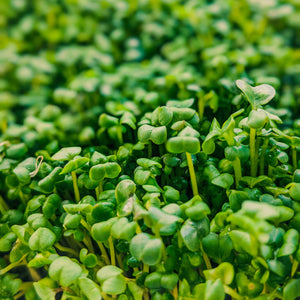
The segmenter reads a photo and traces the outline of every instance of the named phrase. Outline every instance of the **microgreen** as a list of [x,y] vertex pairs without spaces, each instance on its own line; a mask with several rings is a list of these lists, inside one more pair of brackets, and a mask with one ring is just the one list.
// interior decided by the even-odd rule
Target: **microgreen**
[[173,300],[252,300],[297,300],[300,296],[300,193],[299,46],[299,14],[297,1],[236,1],[226,0],[204,1],[132,1],[121,0],[109,1],[37,1],[1,1],[1,31],[0,73],[0,299],[51,300],[59,299],[90,300]]

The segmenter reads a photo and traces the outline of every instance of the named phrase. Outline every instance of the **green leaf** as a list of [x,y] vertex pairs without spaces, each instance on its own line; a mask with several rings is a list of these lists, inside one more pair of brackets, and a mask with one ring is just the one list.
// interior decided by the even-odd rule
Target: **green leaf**
[[276,93],[275,89],[271,86],[266,84],[264,84],[254,87],[251,86],[244,81],[242,80],[237,80],[236,83],[237,87],[242,91],[245,96],[247,100],[251,105],[253,109],[257,109],[259,106],[264,105],[271,101],[274,97]]
[[44,300],[53,300],[57,299],[55,297],[56,293],[53,289],[53,288],[45,284],[43,280],[40,281],[32,283],[34,287],[36,292],[41,299]]
[[0,252],[7,252],[11,250],[13,246],[13,243],[16,241],[17,237],[15,233],[11,232],[9,232],[0,238]]
[[205,292],[205,300],[224,300],[225,298],[225,294],[223,285],[220,279],[217,279],[217,280],[213,282],[210,280],[206,281]]
[[160,209],[156,207],[152,206],[148,210],[151,223],[145,222],[147,226],[151,227],[152,230],[154,234],[159,230],[159,234],[164,236],[173,234],[177,231],[179,224],[180,223],[184,221],[180,218],[176,216],[167,213]]
[[153,111],[151,121],[152,125],[156,126],[158,125],[165,126],[169,125],[172,120],[173,116],[173,112],[172,111],[169,107],[163,106],[164,107],[159,107],[157,108]]
[[234,249],[239,252],[244,252],[248,253],[254,257],[257,256],[258,250],[258,245],[256,241],[249,233],[238,230],[233,230],[229,232],[229,235],[233,243]]
[[299,243],[299,239],[300,235],[299,235],[298,231],[292,228],[293,229],[289,229],[285,234],[283,238],[283,244],[279,250],[277,254],[277,257],[292,255],[298,249]]
[[55,243],[56,237],[56,236],[50,229],[41,227],[34,232],[30,238],[28,243],[29,247],[33,250],[39,251],[43,251],[47,250]]
[[105,266],[100,269],[97,273],[97,278],[101,285],[103,292],[108,293],[106,294],[117,295],[123,293],[126,289],[126,282],[125,278],[122,274],[123,271],[117,267],[113,266]]
[[230,187],[234,182],[233,176],[232,175],[227,173],[222,173],[224,174],[220,174],[217,178],[216,176],[211,182],[212,184],[216,185],[225,189],[229,189]]
[[50,265],[48,273],[50,277],[51,278],[59,283],[61,286],[66,287],[70,286],[73,283],[79,278],[82,273],[82,268],[76,263],[69,258],[64,256],[61,256],[52,262],[52,264]]
[[294,300],[300,297],[300,279],[290,279],[284,288],[283,293],[283,299],[286,300]]
[[56,153],[52,156],[53,161],[54,160],[58,160],[62,161],[69,160],[73,159],[75,156],[79,155],[81,151],[81,147],[66,147],[61,149]]
[[122,170],[118,163],[113,162],[109,162],[104,164],[99,164],[92,167],[89,172],[89,176],[91,180],[98,181],[98,182],[101,181],[105,178],[116,178]]
[[92,237],[97,241],[102,242],[107,241],[110,236],[111,232],[111,228],[115,221],[116,223],[117,219],[118,218],[111,218],[106,221],[94,224],[91,229]]
[[190,251],[198,251],[200,248],[200,243],[202,239],[203,238],[209,234],[210,227],[208,218],[206,217],[205,217],[200,220],[196,222],[189,219],[185,222],[180,231],[180,233],[182,237],[184,243]]
[[146,233],[139,233],[139,234],[133,237],[130,243],[130,252],[132,256],[138,260],[142,260],[145,263],[149,265],[155,265],[160,262],[162,256],[162,252],[163,246],[162,241],[158,238],[153,237]]
[[60,175],[69,173],[78,169],[85,165],[89,160],[87,157],[76,157],[74,158],[66,164],[62,171],[61,171]]
[[135,234],[137,226],[137,223],[133,221],[134,222],[129,222],[127,218],[124,217],[119,219],[112,225],[111,230],[111,234],[114,238],[119,239],[124,239],[128,241],[130,241]]
[[172,137],[167,141],[166,146],[167,150],[171,153],[180,153],[187,152],[193,154],[200,152],[200,142],[198,138],[192,137]]
[[203,246],[204,250],[210,258],[212,258],[215,262],[219,263],[226,260],[230,255],[232,251],[233,247],[233,244],[228,234],[224,235],[218,235],[215,233],[211,232],[209,235],[203,238]]
[[136,190],[136,186],[134,182],[132,180],[126,179],[124,180],[123,180],[116,186],[115,193],[116,198],[117,202],[118,205],[124,202],[125,202],[134,195]]
[[165,126],[159,126],[161,127],[156,127],[152,129],[151,134],[149,138],[154,144],[160,145],[166,142],[167,138],[167,130]]
[[88,278],[84,277],[80,277],[78,280],[78,284],[83,295],[89,300],[101,300],[102,298],[100,288],[94,281]]
[[220,279],[222,283],[226,285],[230,285],[232,283],[234,276],[234,270],[233,265],[227,262],[223,262],[217,267],[213,269],[204,270],[203,272],[206,279],[206,280],[210,280],[214,281],[218,279]]

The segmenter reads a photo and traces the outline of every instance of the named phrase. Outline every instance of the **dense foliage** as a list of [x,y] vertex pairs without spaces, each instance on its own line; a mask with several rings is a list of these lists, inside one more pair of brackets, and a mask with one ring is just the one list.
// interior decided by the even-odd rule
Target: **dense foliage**
[[247,0],[186,1],[172,0],[50,0],[6,0],[0,2],[0,131],[0,299],[52,300],[59,299],[98,300],[105,299],[131,299],[268,300],[277,299],[294,300],[300,297],[300,154],[300,52],[300,5],[297,0]]

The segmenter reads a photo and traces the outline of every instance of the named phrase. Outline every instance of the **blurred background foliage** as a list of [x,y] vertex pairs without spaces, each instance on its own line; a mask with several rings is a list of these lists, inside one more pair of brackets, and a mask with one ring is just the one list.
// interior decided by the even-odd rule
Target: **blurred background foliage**
[[195,0],[112,0],[1,0],[0,5],[0,117],[2,133],[6,130],[8,125],[22,125],[28,116],[34,116],[46,121],[51,119],[48,105],[55,105],[55,110],[60,109],[65,112],[54,125],[76,137],[83,128],[97,126],[99,114],[106,112],[116,115],[121,111],[128,110],[138,117],[171,99],[204,98],[206,102],[204,118],[210,121],[214,115],[222,122],[244,101],[238,96],[234,81],[242,77],[252,84],[269,83],[278,91],[273,105],[278,115],[283,118],[285,125],[292,126],[293,119],[299,118],[300,110],[300,2],[296,0],[217,0],[213,1]]

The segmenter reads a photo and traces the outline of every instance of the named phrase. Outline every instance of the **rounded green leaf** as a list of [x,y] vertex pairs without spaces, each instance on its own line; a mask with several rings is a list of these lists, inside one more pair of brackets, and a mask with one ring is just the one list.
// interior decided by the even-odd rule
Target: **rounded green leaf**
[[252,128],[259,129],[263,128],[266,123],[268,119],[267,114],[262,110],[256,111],[258,110],[252,110],[249,115],[248,117],[248,121],[247,122],[248,126]]
[[161,126],[159,127],[154,127],[152,131],[149,140],[150,140],[155,144],[160,145],[166,142],[167,138],[167,130],[165,126]]
[[60,175],[69,173],[78,169],[85,165],[89,160],[87,157],[76,157],[74,158],[66,164],[62,171],[61,171]]
[[97,273],[97,278],[101,285],[103,292],[107,293],[108,294],[115,295],[123,293],[126,289],[126,282],[125,278],[122,274],[123,270],[115,266],[105,266],[100,269]]
[[61,149],[56,153],[52,156],[53,161],[54,160],[62,160],[60,161],[70,160],[77,155],[79,155],[81,151],[81,147],[66,147]]
[[52,264],[50,265],[48,273],[50,277],[51,278],[59,283],[61,286],[66,287],[70,286],[73,283],[79,278],[82,273],[82,268],[76,263],[69,258],[64,256],[61,256],[52,262]]
[[94,224],[91,229],[92,237],[97,241],[102,242],[107,241],[110,236],[111,230],[111,228],[113,224],[117,219],[118,218],[112,218],[108,220],[107,221]]
[[155,238],[146,233],[141,233],[133,237],[130,243],[130,252],[132,256],[138,260],[142,260],[145,263],[149,265],[154,265],[160,262],[162,254],[162,250],[163,246],[162,242],[159,238]]
[[223,262],[217,267],[213,269],[205,270],[203,272],[205,276],[206,280],[210,280],[214,281],[218,279],[220,279],[223,284],[230,285],[233,280],[234,276],[234,270],[233,265],[227,262]]
[[193,154],[200,152],[200,142],[198,138],[192,137],[172,137],[167,141],[166,146],[167,150],[171,153],[180,153],[187,152]]
[[37,251],[44,251],[48,249],[55,243],[56,237],[56,236],[50,229],[46,228],[40,227],[33,233],[29,240],[28,244],[31,249]]
[[81,291],[88,300],[101,300],[102,298],[100,288],[94,281],[86,277],[80,277],[78,280],[78,284],[80,288]]

